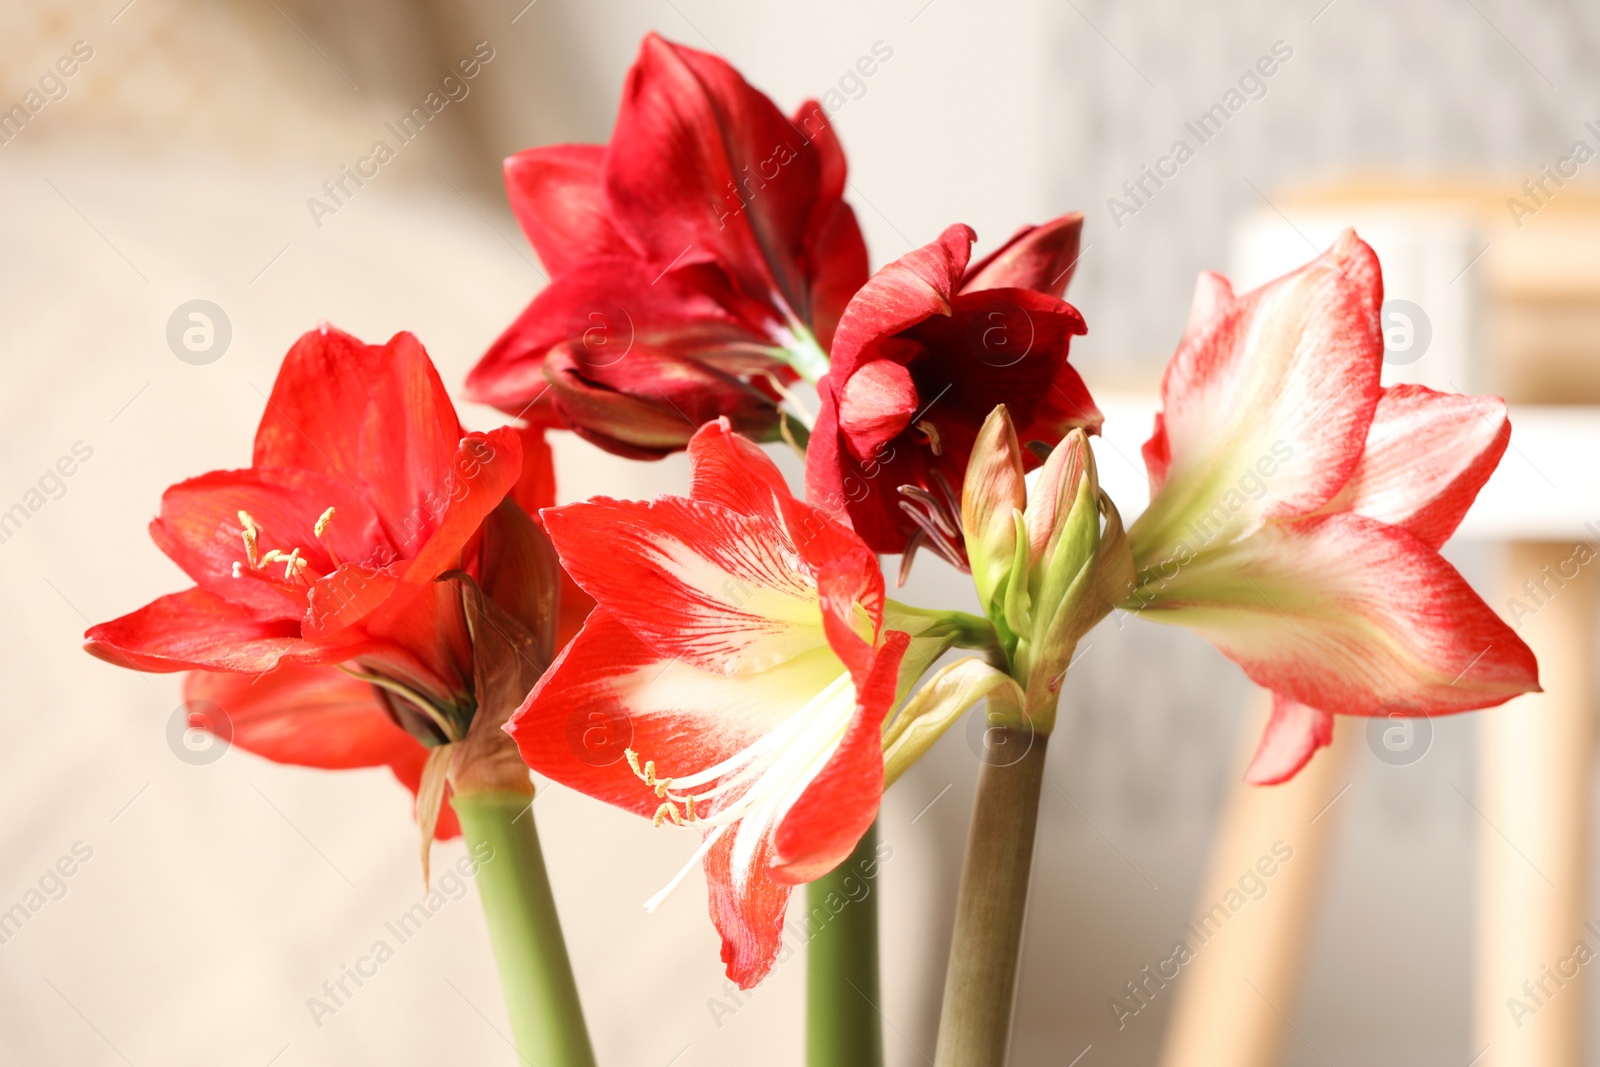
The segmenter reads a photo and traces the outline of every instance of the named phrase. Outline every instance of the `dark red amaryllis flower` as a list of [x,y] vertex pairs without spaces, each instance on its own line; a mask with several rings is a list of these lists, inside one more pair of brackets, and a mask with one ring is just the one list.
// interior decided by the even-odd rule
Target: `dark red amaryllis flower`
[[[991,257],[968,267],[974,233],[967,225],[951,225],[936,241],[884,267],[856,294],[842,317],[833,345],[831,370],[819,387],[821,410],[807,450],[807,498],[848,518],[858,534],[878,553],[905,553],[907,565],[917,547],[927,545],[956,565],[965,567],[959,494],[974,441],[988,414],[999,404],[1009,409],[1020,441],[1054,445],[1076,426],[1097,433],[1102,417],[1077,372],[1067,361],[1070,338],[1086,331],[1080,313],[1060,298],[1075,264],[1082,216],[1075,214],[1023,230]],[[1036,467],[1041,460],[1030,452],[1027,463]]]
[[550,275],[550,283],[497,341],[467,379],[468,395],[543,425],[569,428],[617,455],[652,459],[683,448],[699,425],[721,415],[753,439],[770,439],[777,433],[781,389],[799,373],[814,382],[827,368],[826,354],[843,307],[868,276],[866,250],[853,212],[843,200],[846,160],[822,106],[810,100],[790,119],[722,59],[648,35],[628,76],[612,137],[608,145],[561,145],[530,149],[505,161],[510,204]]
[[[464,777],[517,773],[491,743],[503,736],[478,711],[496,700],[508,716],[554,651],[557,570],[544,533],[508,494],[524,474],[523,447],[516,430],[464,433],[437,373],[417,339],[404,332],[378,347],[326,327],[304,335],[287,354],[258,430],[251,467],[205,474],[167,489],[151,537],[197,584],[88,631],[86,650],[109,662],[144,671],[198,670],[186,682],[192,725],[231,730],[233,743],[274,760],[331,768],[386,764],[415,791],[431,754],[453,745],[454,767],[440,767],[460,789]],[[535,461],[526,472],[532,495],[551,480]],[[438,830],[453,833],[454,817],[445,805]]]

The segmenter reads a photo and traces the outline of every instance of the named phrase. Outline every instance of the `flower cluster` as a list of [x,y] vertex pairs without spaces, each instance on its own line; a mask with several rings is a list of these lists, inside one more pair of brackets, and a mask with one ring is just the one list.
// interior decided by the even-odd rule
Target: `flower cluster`
[[[845,153],[820,104],[786,115],[720,58],[648,36],[627,78],[610,142],[533,148],[506,161],[508,199],[550,280],[468,376],[467,393],[523,421],[485,433],[466,433],[423,347],[407,333],[377,347],[324,327],[302,337],[286,356],[245,469],[209,473],[169,488],[150,535],[195,585],[88,631],[89,652],[134,670],[189,671],[187,699],[223,709],[239,746],[274,760],[325,767],[388,766],[415,792],[424,845],[456,828],[446,793],[531,792],[527,768],[655,823],[700,833],[699,845],[650,908],[702,863],[729,977],[748,988],[773,968],[791,890],[842,864],[874,823],[883,791],[964,711],[986,697],[994,720],[1048,734],[1079,639],[1118,607],[1204,635],[1276,697],[1249,779],[1283,782],[1330,740],[1335,715],[1443,714],[1491,706],[1538,687],[1533,654],[1439,554],[1505,450],[1510,429],[1503,401],[1380,384],[1382,276],[1374,251],[1348,232],[1323,257],[1249,294],[1208,273],[1161,387],[1161,410],[1144,452],[1154,497],[1129,529],[1099,483],[1091,443],[1103,417],[1068,355],[1085,319],[1063,296],[1078,260],[1081,214],[1027,227],[976,263],[973,230],[959,223],[869,276],[864,240],[847,203]],[[597,498],[556,508],[548,430],[568,430],[608,451],[642,460],[688,451],[689,492],[641,502]],[[981,614],[908,608],[889,599],[878,554],[900,554],[900,580],[921,548],[970,573]],[[805,453],[802,499],[760,445],[782,440]],[[923,675],[954,645],[980,653]]]

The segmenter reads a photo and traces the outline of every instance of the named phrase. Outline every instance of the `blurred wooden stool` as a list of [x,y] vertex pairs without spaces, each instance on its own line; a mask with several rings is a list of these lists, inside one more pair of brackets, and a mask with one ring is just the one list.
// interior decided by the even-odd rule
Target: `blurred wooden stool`
[[[1351,225],[1378,251],[1385,273],[1386,384],[1412,380],[1445,391],[1504,395],[1512,404],[1512,448],[1457,535],[1506,543],[1497,588],[1483,590],[1537,653],[1545,692],[1479,713],[1478,854],[1476,900],[1473,1067],[1576,1067],[1582,1054],[1585,968],[1573,961],[1580,941],[1600,960],[1600,935],[1585,926],[1590,790],[1594,741],[1596,614],[1600,561],[1591,542],[1600,537],[1600,406],[1600,381],[1600,190],[1568,184],[1535,201],[1512,180],[1491,184],[1355,183],[1282,194],[1241,226],[1235,281],[1244,289],[1303,263]],[[1198,914],[1275,840],[1291,842],[1296,853],[1252,916],[1187,967],[1165,1043],[1163,1067],[1264,1067],[1277,1061],[1295,1004],[1314,916],[1315,890],[1341,806],[1335,802],[1364,743],[1362,724],[1339,720],[1333,743],[1290,785],[1260,790],[1243,784],[1241,762],[1216,837]],[[1514,193],[1529,210],[1513,213],[1506,198]],[[1254,746],[1259,721],[1244,743]]]

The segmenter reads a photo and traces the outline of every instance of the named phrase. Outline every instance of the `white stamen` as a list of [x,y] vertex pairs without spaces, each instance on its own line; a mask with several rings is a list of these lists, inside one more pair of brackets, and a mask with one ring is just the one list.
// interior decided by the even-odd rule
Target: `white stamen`
[[[681,883],[727,828],[738,823],[734,857],[735,879],[739,878],[741,865],[748,866],[761,839],[781,813],[788,810],[833,755],[848,728],[855,704],[853,682],[845,671],[780,724],[746,748],[715,765],[688,776],[666,779],[655,778],[653,763],[640,764],[637,753],[627,752],[634,773],[649,785],[671,785],[657,790],[669,800],[688,804],[694,823],[715,827],[680,872],[646,903],[646,911],[654,911]],[[730,801],[712,814],[697,813],[694,807],[721,795],[731,795]],[[672,818],[674,814],[658,809],[656,824]],[[711,788],[696,792],[687,791],[694,785],[715,782]]]

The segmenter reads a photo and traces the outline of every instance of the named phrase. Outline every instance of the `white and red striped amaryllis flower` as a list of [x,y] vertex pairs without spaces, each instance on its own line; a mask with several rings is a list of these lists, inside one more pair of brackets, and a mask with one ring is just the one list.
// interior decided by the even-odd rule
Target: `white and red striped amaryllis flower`
[[747,989],[767,974],[779,952],[785,909],[792,887],[819,877],[845,859],[876,816],[884,781],[880,727],[893,702],[908,634],[885,627],[885,585],[876,557],[860,538],[823,512],[794,498],[773,462],[724,419],[702,426],[687,446],[693,469],[690,495],[637,502],[601,498],[542,511],[546,528],[571,576],[598,604],[580,631],[507,725],[528,765],[556,781],[656,821],[699,828],[704,839],[682,872],[646,905],[653,909],[702,859],[728,976]]
[[1373,250],[1347,230],[1327,253],[1298,270],[1241,296],[1218,274],[1202,275],[1186,331],[1162,383],[1162,407],[1144,452],[1154,498],[1128,533],[1138,575],[1127,608],[1200,632],[1276,697],[1272,716],[1246,778],[1259,785],[1290,779],[1332,735],[1333,715],[1437,715],[1493,706],[1539,687],[1533,653],[1439,554],[1509,444],[1509,423],[1502,399],[1439,393],[1417,385],[1380,386],[1382,274]]

